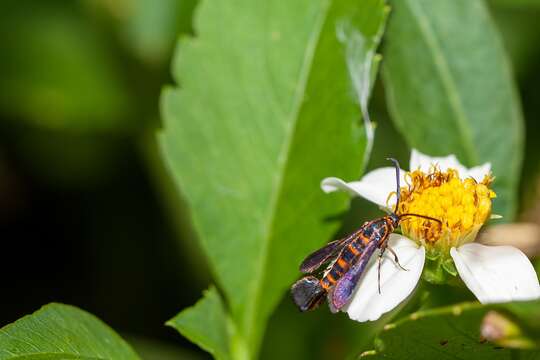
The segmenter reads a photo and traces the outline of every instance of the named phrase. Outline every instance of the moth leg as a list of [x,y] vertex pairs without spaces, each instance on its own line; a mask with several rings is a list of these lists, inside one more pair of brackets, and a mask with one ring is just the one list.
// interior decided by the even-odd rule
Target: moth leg
[[382,247],[378,256],[378,293],[381,294],[380,280],[381,266],[382,262],[382,258],[386,249],[386,247]]
[[396,253],[392,248],[388,246],[387,249],[393,254],[395,263],[403,270],[405,271],[409,271],[409,269],[404,268],[400,263],[398,257]]

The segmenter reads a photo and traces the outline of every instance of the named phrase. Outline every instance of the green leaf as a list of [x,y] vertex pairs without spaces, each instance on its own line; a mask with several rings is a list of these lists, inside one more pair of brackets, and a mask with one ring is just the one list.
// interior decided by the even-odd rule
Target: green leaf
[[[336,218],[347,208],[348,198],[342,194],[324,195],[318,186],[326,176],[337,176],[350,180],[359,178],[368,144],[358,105],[358,98],[367,94],[357,92],[356,82],[369,91],[375,69],[363,66],[367,71],[355,72],[355,61],[376,62],[363,59],[358,55],[373,56],[383,28],[386,13],[383,0],[353,1],[300,0],[292,2],[274,0],[263,3],[244,0],[233,3],[224,1],[201,3],[194,22],[197,38],[181,39],[172,73],[182,88],[168,88],[162,94],[164,129],[160,139],[164,156],[175,180],[191,207],[193,221],[218,283],[223,290],[234,325],[231,347],[232,357],[255,357],[267,319],[282,295],[298,275],[297,267],[304,256],[328,240],[337,228]],[[351,79],[351,74],[362,78]]]
[[2,328],[0,332],[0,359],[83,359],[87,360],[110,359],[121,360],[140,359],[126,342],[104,323],[92,315],[75,307],[63,304],[51,303],[32,314],[24,317]]
[[383,71],[386,94],[393,121],[411,146],[431,155],[456,154],[461,161],[469,167],[490,161],[496,178],[494,186],[498,196],[494,203],[494,212],[503,215],[509,222],[516,212],[517,190],[523,154],[523,121],[518,98],[510,67],[498,33],[483,2],[464,0],[442,1],[420,0],[395,1],[387,33]]
[[210,353],[217,359],[229,359],[229,335],[227,327],[228,321],[226,311],[220,296],[216,289],[212,287],[204,293],[204,297],[192,307],[185,309],[165,324],[174,328],[191,341]]
[[[395,323],[387,324],[375,343],[376,350],[364,353],[368,359],[468,359],[493,359],[538,358],[540,351],[522,351],[520,355],[516,349],[502,348],[502,343],[509,345],[518,345],[526,343],[530,340],[529,336],[538,336],[540,309],[540,301],[491,305],[482,305],[478,303],[465,303],[413,313]],[[493,314],[499,314],[497,318],[493,322]],[[489,336],[489,341],[484,336]]]

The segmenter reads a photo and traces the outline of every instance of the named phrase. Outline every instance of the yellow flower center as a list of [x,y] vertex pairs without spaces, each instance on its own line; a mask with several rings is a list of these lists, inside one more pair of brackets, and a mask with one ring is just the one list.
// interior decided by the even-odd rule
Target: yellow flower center
[[492,199],[497,195],[489,187],[493,179],[490,175],[486,175],[480,184],[472,178],[461,180],[457,171],[453,169],[449,169],[445,172],[440,171],[437,167],[433,166],[429,174],[417,170],[407,173],[406,180],[408,186],[401,187],[400,195],[401,199],[397,214],[416,214],[423,215],[440,220],[441,223],[428,219],[412,216],[403,217],[401,227],[404,235],[430,248],[434,247],[447,249],[452,246],[457,246],[474,240],[480,227],[484,224],[491,214]]

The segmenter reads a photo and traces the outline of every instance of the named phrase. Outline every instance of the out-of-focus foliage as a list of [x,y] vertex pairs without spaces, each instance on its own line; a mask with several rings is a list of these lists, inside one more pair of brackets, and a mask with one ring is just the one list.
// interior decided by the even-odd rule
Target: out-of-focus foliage
[[510,67],[499,36],[482,1],[463,0],[453,1],[424,1],[406,0],[396,2],[386,36],[384,71],[385,88],[392,119],[410,146],[434,155],[456,154],[461,161],[470,166],[491,162],[496,181],[493,186],[499,197],[494,203],[494,212],[503,215],[509,222],[514,217],[517,207],[517,190],[521,168],[523,143],[523,123],[521,110]]
[[128,119],[130,94],[118,71],[118,59],[107,55],[108,49],[101,39],[99,32],[94,29],[91,22],[80,13],[80,9],[74,4],[70,6],[30,1],[8,1],[3,3],[0,25],[0,77],[0,106],[8,113],[14,117],[46,128],[80,130],[111,130],[134,125]]
[[120,1],[102,0],[83,0],[87,7],[105,11],[110,16],[116,20],[115,25],[122,40],[136,55],[149,64],[157,66],[168,62],[172,47],[179,34],[187,34],[192,32],[191,17],[197,0],[162,0],[158,1],[148,0],[124,0]]
[[139,358],[129,345],[105,324],[91,314],[71,306],[53,303],[45,306],[31,315],[22,318],[13,323],[2,328],[0,332],[0,359],[65,359],[101,359],[138,360]]
[[130,143],[139,141],[136,137],[156,128],[158,119],[157,94],[162,84],[168,81],[168,64],[177,35],[191,32],[191,16],[196,0],[150,2],[134,0],[118,1],[82,0],[78,2],[24,0],[20,1],[7,0],[0,5],[0,76],[0,111],[3,115],[3,131],[7,142],[12,141],[22,161],[37,175],[58,186],[91,187],[111,175]]
[[[366,142],[365,131],[361,123],[355,90],[363,88],[361,96],[367,97],[373,72],[369,64],[359,70],[346,62],[345,54],[350,54],[352,61],[358,61],[359,56],[369,57],[371,62],[386,13],[382,1],[372,0],[359,5],[352,1],[334,3],[301,1],[284,4],[280,1],[270,2],[264,7],[249,1],[232,6],[228,3],[202,3],[194,26],[198,37],[180,43],[174,73],[180,89],[168,89],[163,96],[164,131],[162,141],[165,157],[179,186],[186,196],[192,209],[193,219],[218,281],[224,291],[234,325],[230,330],[230,350],[232,358],[252,358],[257,352],[268,316],[297,274],[297,265],[305,254],[325,241],[336,229],[336,224],[328,219],[346,209],[347,199],[342,196],[325,196],[319,189],[319,180],[330,175],[353,179],[359,176]],[[205,321],[205,314],[200,314],[200,321]]]
[[500,30],[506,50],[510,58],[518,81],[524,76],[528,74],[530,67],[535,67],[537,58],[540,54],[540,48],[530,45],[540,42],[540,28],[536,21],[540,13],[540,1],[535,7],[523,6],[519,6],[509,1],[504,6],[496,7],[491,5],[490,12],[497,26]]
[[[162,166],[153,142],[148,142],[159,122],[158,101],[162,84],[169,82],[169,64],[175,38],[191,29],[191,12],[196,1],[161,1],[138,11],[136,16],[120,7],[114,15],[97,6],[97,1],[29,0],[7,0],[0,3],[0,174],[0,223],[5,254],[12,254],[2,262],[4,296],[1,315],[2,326],[52,300],[72,302],[106,315],[107,321],[124,331],[146,336],[177,340],[176,334],[161,325],[172,313],[166,304],[184,305],[171,298],[182,299],[187,306],[202,286],[197,281],[208,272],[202,268],[184,289],[170,290],[164,283],[181,283],[184,257],[198,266],[202,261],[182,232],[175,240],[173,222],[163,216],[156,194],[166,188],[159,172]],[[74,349],[79,345],[113,347],[109,353],[100,350],[103,358],[117,359],[126,345],[108,336],[109,330],[96,334],[97,344],[87,344],[84,334],[75,332],[90,315],[78,315],[66,306],[65,328],[54,322],[54,316],[39,316],[44,310],[4,328],[17,330],[21,325],[43,320],[43,326],[26,327],[19,334],[32,336],[51,346],[60,342],[48,337],[54,328],[56,336],[70,341]],[[6,334],[0,350],[37,348]],[[41,358],[79,358],[65,353],[58,355],[35,355]],[[145,345],[148,360],[159,352]],[[25,256],[25,266],[21,267],[15,254]],[[170,349],[180,346],[166,341]],[[129,1],[119,1],[111,3],[128,5]],[[95,320],[94,328],[98,330],[101,323]],[[150,179],[155,181],[156,189],[152,189]],[[100,354],[87,353],[94,359]],[[138,37],[150,37],[139,42]]]

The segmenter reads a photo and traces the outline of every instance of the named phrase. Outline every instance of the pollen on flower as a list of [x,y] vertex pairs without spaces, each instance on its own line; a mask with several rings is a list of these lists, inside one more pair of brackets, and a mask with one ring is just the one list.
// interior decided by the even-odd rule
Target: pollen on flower
[[479,183],[471,177],[461,181],[458,171],[454,169],[449,169],[443,173],[434,165],[429,173],[425,173],[420,170],[416,170],[406,174],[407,186],[402,187],[400,192],[401,198],[398,214],[417,214],[439,219],[442,223],[418,217],[404,217],[401,226],[402,230],[405,235],[427,246],[440,246],[444,247],[455,246],[474,240],[478,231],[490,216],[492,200],[496,195],[489,187],[493,179],[489,174]]

